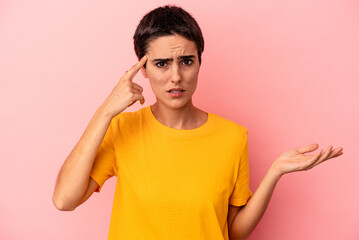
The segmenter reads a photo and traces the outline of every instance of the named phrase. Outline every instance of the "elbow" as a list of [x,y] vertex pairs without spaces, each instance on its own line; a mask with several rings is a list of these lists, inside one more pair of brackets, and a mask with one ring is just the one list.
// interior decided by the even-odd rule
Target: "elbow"
[[245,240],[249,237],[247,236],[234,236],[236,237],[231,236],[233,237],[229,236],[229,239],[232,240]]
[[230,229],[229,234],[229,239],[232,240],[246,240],[249,236],[251,233],[251,231],[243,231],[243,228],[242,231],[239,231],[235,229]]
[[54,194],[52,200],[52,201],[55,207],[60,211],[72,211],[76,209],[76,206],[72,204],[70,204],[62,199],[63,198],[56,197]]
[[229,239],[232,240],[245,240],[249,237],[249,233],[248,235],[234,236],[229,236]]
[[232,238],[231,237],[228,239],[233,240],[245,240],[249,237],[244,237]]

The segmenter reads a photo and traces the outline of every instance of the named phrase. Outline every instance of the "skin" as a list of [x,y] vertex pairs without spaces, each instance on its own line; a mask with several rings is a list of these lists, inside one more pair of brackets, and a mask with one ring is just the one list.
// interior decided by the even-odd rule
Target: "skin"
[[[168,35],[152,40],[149,44],[147,53],[148,61],[145,68],[141,69],[144,76],[149,79],[153,93],[155,94],[157,100],[155,104],[150,107],[155,117],[162,123],[167,126],[178,129],[192,129],[201,126],[207,121],[208,115],[203,111],[193,106],[192,97],[197,87],[198,77],[200,66],[198,58],[197,48],[194,42],[187,39],[179,35]],[[167,91],[172,88],[181,88],[185,90],[180,98],[172,98]]]
[[142,105],[144,102],[144,98],[142,94],[143,88],[132,81],[134,77],[141,68],[147,61],[146,55],[128,71],[123,75],[103,104],[98,108],[80,139],[66,159],[58,175],[52,200],[56,208],[62,211],[71,211],[86,201],[99,186],[90,176],[90,175],[97,151],[111,122],[112,118],[133,104],[138,100]]
[[316,153],[312,153],[319,148],[319,144],[311,144],[306,146],[290,149],[282,153],[273,163],[267,172],[256,191],[243,208],[231,206],[229,208],[228,220],[229,228],[229,235],[231,240],[239,240],[246,239],[258,224],[264,213],[268,205],[276,184],[283,175],[293,172],[301,171],[305,171],[310,169],[329,159],[337,157],[343,154],[343,148],[339,147],[334,149],[330,145],[324,152],[322,148]]
[[[151,41],[145,56],[123,75],[103,104],[98,108],[81,138],[65,161],[59,173],[53,196],[54,205],[60,210],[66,211],[73,210],[88,199],[98,187],[97,183],[89,177],[97,151],[113,117],[122,112],[128,107],[138,101],[142,104],[146,101],[142,94],[143,88],[132,80],[140,69],[143,75],[148,78],[157,100],[151,107],[153,114],[160,122],[169,127],[180,129],[191,129],[196,128],[204,124],[208,117],[207,113],[195,107],[192,102],[192,97],[196,89],[200,67],[195,43],[179,35],[161,37]],[[283,152],[272,164],[256,191],[245,206],[240,207],[228,205],[228,219],[227,217],[230,240],[246,239],[254,229],[263,215],[268,205],[276,184],[283,175],[293,172],[308,170],[329,159],[337,157],[343,154],[343,148],[339,147],[334,149],[330,145],[325,151],[321,150],[314,152],[319,149],[319,144],[311,144],[306,146],[294,148]],[[180,98],[172,98],[167,91],[172,88],[181,88],[186,90]],[[147,61],[146,68],[143,66]]]

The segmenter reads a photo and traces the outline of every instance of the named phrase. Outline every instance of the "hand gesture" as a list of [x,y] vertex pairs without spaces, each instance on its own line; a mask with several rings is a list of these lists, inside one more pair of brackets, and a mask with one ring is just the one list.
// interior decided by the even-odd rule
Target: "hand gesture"
[[141,60],[131,67],[130,71],[126,71],[112,91],[102,106],[106,113],[110,114],[113,117],[120,113],[133,104],[137,101],[144,105],[145,100],[142,94],[143,88],[138,84],[133,82],[133,78],[144,65],[147,60],[147,56],[144,56]]
[[273,164],[273,167],[277,170],[279,175],[283,175],[287,173],[298,171],[308,170],[329,159],[337,157],[343,154],[343,148],[339,147],[335,149],[330,145],[323,153],[323,148],[314,155],[303,155],[306,153],[312,152],[319,148],[319,144],[311,144],[306,146],[290,149],[284,152],[277,158]]

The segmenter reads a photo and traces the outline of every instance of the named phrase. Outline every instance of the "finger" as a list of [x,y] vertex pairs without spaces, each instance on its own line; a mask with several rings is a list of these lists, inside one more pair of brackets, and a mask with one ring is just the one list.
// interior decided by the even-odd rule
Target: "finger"
[[323,154],[321,154],[317,161],[310,167],[313,167],[319,164],[328,159],[329,156],[331,152],[332,146],[329,146]]
[[339,155],[343,154],[343,148],[339,147],[339,148],[334,149],[330,154],[328,158],[328,159],[331,158],[339,156]]
[[306,146],[296,148],[297,151],[302,154],[314,151],[320,146],[318,144],[314,143],[315,144],[311,144]]
[[[342,150],[343,150],[342,148],[338,148],[330,151],[328,151],[328,154],[323,154],[320,161],[318,161],[311,167],[313,167],[319,164],[332,158],[337,157],[343,154]],[[327,156],[324,156],[325,155]]]
[[143,88],[138,84],[133,82],[132,85],[133,88],[138,90],[138,91],[142,93],[143,92]]
[[134,65],[126,72],[125,77],[130,80],[132,80],[139,70],[143,67],[147,60],[147,56],[146,55],[143,57]]
[[310,169],[317,161],[321,155],[323,151],[322,149],[319,151],[314,155],[310,157],[308,155],[309,159],[304,162],[303,163],[301,169],[304,170]]
[[140,94],[134,94],[134,99],[136,100],[132,100],[134,101],[129,105],[126,107],[129,107],[133,105],[134,103],[138,101],[143,105],[145,101],[144,96],[143,98],[142,94],[138,93]]
[[140,93],[136,93],[135,95],[134,93],[134,98],[136,102],[137,100],[143,105],[145,101],[145,100],[142,94]]
[[339,153],[334,157],[337,157],[343,154],[343,152],[341,152]]

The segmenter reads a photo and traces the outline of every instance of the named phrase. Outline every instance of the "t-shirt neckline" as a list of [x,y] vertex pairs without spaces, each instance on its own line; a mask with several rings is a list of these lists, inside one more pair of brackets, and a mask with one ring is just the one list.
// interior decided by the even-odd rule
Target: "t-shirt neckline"
[[208,117],[206,122],[200,126],[196,128],[192,129],[177,129],[169,127],[163,124],[159,121],[157,120],[152,111],[150,106],[149,106],[145,108],[145,112],[146,116],[153,127],[158,131],[166,135],[178,138],[188,138],[197,137],[202,135],[208,132],[212,127],[214,120],[214,114],[207,112]]

